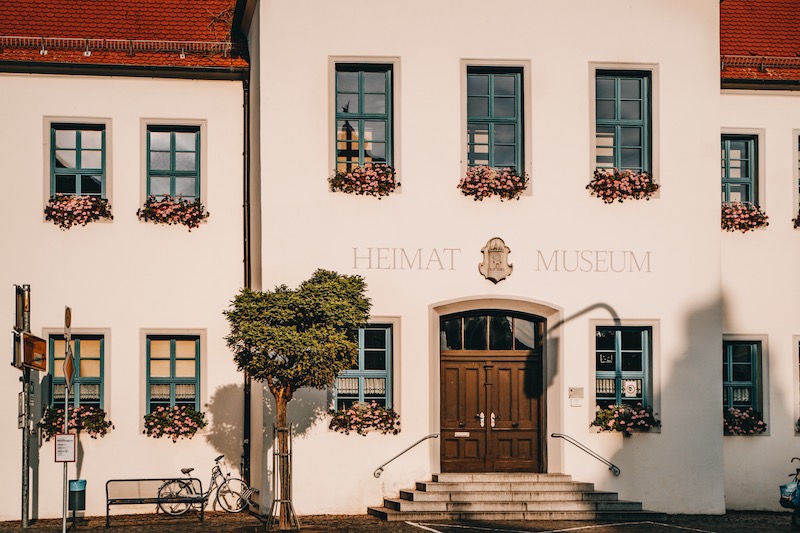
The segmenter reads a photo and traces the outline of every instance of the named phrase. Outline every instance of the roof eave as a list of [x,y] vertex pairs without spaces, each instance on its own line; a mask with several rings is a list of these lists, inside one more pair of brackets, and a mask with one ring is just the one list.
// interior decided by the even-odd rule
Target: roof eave
[[725,78],[721,78],[721,89],[745,89],[768,90],[800,90],[800,80],[776,80]]
[[180,67],[88,64],[18,61],[0,61],[0,72],[5,73],[51,74],[64,75],[107,76],[164,78],[179,79],[214,80],[231,80],[238,81],[247,79],[249,74],[249,67]]

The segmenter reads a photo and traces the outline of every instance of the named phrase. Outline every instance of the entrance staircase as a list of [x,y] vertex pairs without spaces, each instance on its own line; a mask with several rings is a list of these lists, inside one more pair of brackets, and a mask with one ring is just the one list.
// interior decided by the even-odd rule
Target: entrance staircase
[[462,474],[433,474],[432,481],[416,482],[416,490],[401,490],[398,498],[385,498],[382,507],[369,508],[368,513],[381,519],[389,521],[422,520],[475,520],[484,521],[507,520],[526,520],[664,521],[666,514],[643,510],[641,502],[619,501],[617,493],[596,491],[593,484],[573,481],[569,475],[524,473],[520,474],[490,473]]

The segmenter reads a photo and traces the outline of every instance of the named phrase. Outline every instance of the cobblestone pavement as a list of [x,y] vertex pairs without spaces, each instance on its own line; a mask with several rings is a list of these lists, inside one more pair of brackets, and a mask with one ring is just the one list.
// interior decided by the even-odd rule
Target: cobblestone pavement
[[[722,516],[692,515],[670,515],[665,522],[613,523],[573,521],[533,522],[384,522],[369,516],[300,516],[301,533],[525,533],[529,532],[550,533],[686,533],[764,533],[797,532],[790,525],[790,513],[744,512],[730,512]],[[105,517],[91,517],[80,519],[76,531],[105,531],[109,533],[190,533],[194,532],[223,533],[253,533],[264,530],[263,524],[258,518],[246,514],[234,515],[218,512],[207,512],[204,522],[200,522],[196,514],[174,517],[152,514],[126,515],[111,515],[110,529],[105,529]],[[27,529],[21,530],[19,522],[0,522],[0,533],[20,532],[55,533],[62,531],[62,521],[58,519],[33,521]]]

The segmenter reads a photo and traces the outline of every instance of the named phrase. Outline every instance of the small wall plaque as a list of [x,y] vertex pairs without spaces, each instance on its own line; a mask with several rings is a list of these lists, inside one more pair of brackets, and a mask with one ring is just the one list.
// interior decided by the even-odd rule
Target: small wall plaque
[[483,254],[483,262],[478,265],[480,273],[487,279],[496,284],[510,275],[513,269],[513,265],[508,262],[508,256],[511,250],[505,244],[502,238],[496,237],[489,240],[486,245],[480,250]]
[[470,436],[470,432],[460,432],[458,431],[454,433],[454,436],[457,438],[466,438]]

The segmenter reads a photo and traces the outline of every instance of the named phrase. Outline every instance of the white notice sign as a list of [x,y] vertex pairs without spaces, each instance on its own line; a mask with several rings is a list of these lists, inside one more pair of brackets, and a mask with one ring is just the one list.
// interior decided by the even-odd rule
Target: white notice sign
[[76,434],[57,434],[55,437],[55,462],[76,462]]

